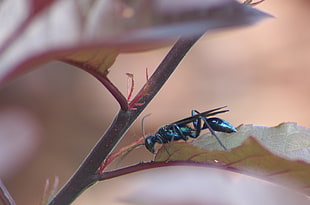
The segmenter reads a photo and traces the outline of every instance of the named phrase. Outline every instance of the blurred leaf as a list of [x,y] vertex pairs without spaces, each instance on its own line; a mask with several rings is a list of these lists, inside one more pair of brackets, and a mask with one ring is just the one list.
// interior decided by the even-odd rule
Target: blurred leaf
[[274,205],[278,204],[285,205],[293,205],[291,204],[305,205],[309,204],[309,198],[302,194],[278,185],[253,177],[242,174],[221,169],[204,167],[185,167],[164,167],[155,169],[151,169],[135,175],[127,177],[123,186],[124,190],[130,190],[130,193],[123,197],[124,201],[130,204],[165,205],[178,204],[182,205],[189,204],[199,205],[214,204],[241,205]]
[[158,48],[170,44],[179,36],[195,35],[211,29],[252,24],[270,15],[232,0],[213,0],[209,1],[201,0],[190,1],[170,0],[151,0],[147,1],[139,0],[86,0],[82,1],[78,0],[31,0],[5,0],[0,5],[0,25],[1,29],[0,38],[0,83],[34,66],[48,61],[57,59],[87,69],[93,69],[107,75],[107,70],[113,63],[119,52],[134,52]]
[[235,26],[248,25],[255,23],[267,17],[271,17],[270,15],[232,0],[208,0],[210,1],[200,0],[189,1],[183,0],[148,0],[150,1],[136,0],[129,1],[123,0],[115,0],[108,7],[106,3],[98,2],[96,10],[95,9],[92,18],[89,22],[89,30],[93,38],[101,38],[105,36],[116,42],[121,43],[129,44],[133,43],[134,45],[140,42],[150,43],[154,46],[155,42],[167,41],[167,39],[174,39],[179,36],[190,36],[199,34],[211,29]]
[[22,170],[24,166],[32,160],[35,155],[37,151],[39,146],[40,136],[42,130],[42,126],[40,121],[30,112],[20,107],[15,107],[13,106],[0,109],[0,174],[0,178],[10,177]]
[[[218,134],[225,145],[232,149],[228,151],[218,151],[206,150],[211,147],[215,140],[211,140],[212,136],[208,135],[201,136],[198,140],[193,141],[193,145],[186,143],[174,143],[170,146],[166,146],[166,149],[161,148],[155,158],[155,161],[181,161],[212,162],[237,169],[241,172],[254,174],[268,179],[271,181],[291,186],[296,186],[306,194],[310,196],[310,166],[309,161],[310,157],[309,152],[310,141],[309,134],[309,130],[301,127],[293,123],[283,123],[276,127],[271,128],[247,125],[239,127],[237,133],[228,135],[226,134]],[[294,153],[295,156],[290,156],[291,159],[303,159],[307,158],[308,162],[302,161],[292,160],[278,156],[280,150],[282,150],[282,156],[286,153],[284,149],[278,149],[285,147],[289,150],[299,144],[299,149],[304,150]],[[240,146],[233,148],[233,143],[228,143],[236,140],[236,144],[239,144],[246,136],[255,136],[253,137],[248,137]],[[264,147],[257,141],[263,142]],[[301,153],[299,157],[296,153]],[[166,150],[168,148],[169,155]],[[265,148],[264,146],[270,149]]]

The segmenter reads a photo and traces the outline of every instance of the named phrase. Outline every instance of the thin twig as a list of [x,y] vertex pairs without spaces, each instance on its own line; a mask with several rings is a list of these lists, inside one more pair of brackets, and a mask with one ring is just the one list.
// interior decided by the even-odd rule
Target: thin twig
[[121,109],[125,111],[129,109],[128,101],[127,100],[114,84],[108,79],[107,74],[108,73],[102,73],[97,70],[96,69],[96,68],[89,66],[85,66],[83,63],[79,62],[69,59],[68,59],[65,58],[60,60],[62,61],[72,65],[76,66],[87,72],[93,76],[106,87],[106,89],[110,92],[120,105]]
[[[77,171],[48,205],[67,205],[71,203],[86,189],[93,184],[97,182],[98,178],[97,170],[101,164],[112,151],[129,128],[132,125],[139,115],[150,102],[164,84],[188,51],[201,36],[202,34],[189,39],[182,39],[178,40],[158,67],[147,83],[139,92],[136,96],[143,96],[137,101],[142,104],[136,108],[138,109],[125,111],[121,109],[108,129],[89,154]],[[148,94],[140,94],[145,93],[146,90]]]
[[[132,73],[128,73],[127,71],[126,75],[128,76],[127,87],[127,88],[129,91],[128,90],[127,102],[130,102],[134,89],[135,84],[134,79],[134,75]],[[130,81],[130,86],[129,84],[129,79]],[[129,88],[130,87],[130,90]]]
[[0,182],[0,200],[2,201],[3,205],[15,205],[15,203],[13,199],[3,183],[1,179]]

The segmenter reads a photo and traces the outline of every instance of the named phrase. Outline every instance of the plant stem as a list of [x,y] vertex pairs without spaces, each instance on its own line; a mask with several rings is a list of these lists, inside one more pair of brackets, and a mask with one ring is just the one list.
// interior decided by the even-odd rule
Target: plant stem
[[87,188],[98,181],[98,176],[97,171],[102,161],[104,161],[118,143],[122,137],[134,122],[139,115],[150,102],[164,84],[180,62],[189,50],[194,44],[203,34],[190,38],[182,39],[184,38],[179,39],[172,48],[163,60],[145,86],[141,89],[137,95],[140,98],[137,102],[144,103],[136,108],[138,109],[125,111],[121,109],[108,129],[101,138],[76,172],[48,205],[67,205],[71,203]]
[[236,171],[236,169],[232,167],[228,167],[220,164],[203,162],[187,161],[176,161],[160,162],[156,162],[150,161],[152,162],[143,162],[125,167],[104,172],[99,178],[99,181],[101,181],[117,177],[136,172],[141,171],[148,169],[161,167],[172,166],[189,166],[202,167],[215,168],[219,168],[234,171]]
[[13,199],[3,183],[1,179],[0,182],[0,200],[2,201],[3,205],[15,205],[15,203]]
[[125,111],[129,109],[128,103],[127,100],[113,83],[108,79],[107,74],[108,73],[102,73],[97,70],[93,67],[85,67],[85,65],[81,63],[70,59],[64,59],[66,58],[60,60],[62,61],[72,65],[76,66],[87,72],[97,79],[101,84],[105,86],[108,91],[110,92],[120,105],[121,109]]
[[[164,84],[168,79],[170,76],[174,71],[183,58],[189,50],[203,34],[194,37],[188,38],[180,38],[175,44],[165,57],[161,63],[151,77],[148,82],[139,92],[136,96],[142,96],[138,102],[139,103],[145,103],[141,106],[137,108],[142,111],[138,114],[140,114],[149,103],[159,91]],[[146,92],[147,90],[147,94],[143,94]]]
[[103,76],[98,73],[96,77],[110,92],[118,102],[121,108],[121,110],[126,111],[129,109],[128,102],[127,100],[117,88],[105,75]]

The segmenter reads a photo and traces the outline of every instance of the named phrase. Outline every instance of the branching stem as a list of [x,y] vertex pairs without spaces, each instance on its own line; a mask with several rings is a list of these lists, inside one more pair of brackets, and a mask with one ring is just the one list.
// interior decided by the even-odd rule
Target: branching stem
[[122,137],[149,103],[168,79],[188,51],[201,36],[201,35],[190,38],[182,39],[184,38],[179,39],[172,48],[163,60],[144,87],[139,92],[137,95],[140,99],[136,101],[142,105],[133,110],[120,109],[114,120],[108,129],[100,139],[98,142],[76,172],[48,205],[67,205],[71,203],[87,188],[98,181],[98,177],[97,170],[102,162],[111,153],[113,149],[118,143]]
[[101,84],[105,86],[108,91],[110,92],[120,105],[121,109],[125,111],[130,109],[129,108],[128,102],[127,100],[114,84],[108,79],[107,74],[108,73],[103,73],[99,71],[95,68],[94,67],[86,66],[82,63],[69,59],[64,59],[61,59],[62,61],[75,66],[87,72],[97,79]]

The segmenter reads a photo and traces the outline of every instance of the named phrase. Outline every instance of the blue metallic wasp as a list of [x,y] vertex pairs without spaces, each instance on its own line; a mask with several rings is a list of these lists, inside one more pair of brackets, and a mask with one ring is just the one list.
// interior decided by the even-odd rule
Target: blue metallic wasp
[[[226,150],[226,147],[222,143],[214,131],[229,133],[236,132],[237,130],[231,124],[224,120],[216,117],[208,118],[208,117],[216,115],[222,113],[228,112],[228,110],[220,110],[226,107],[221,107],[210,110],[201,113],[196,110],[192,110],[192,116],[172,123],[161,127],[159,129],[156,133],[145,138],[145,143],[144,143],[146,147],[150,152],[154,153],[156,152],[154,147],[156,143],[162,144],[166,144],[173,141],[183,140],[186,141],[190,138],[197,138],[200,134],[201,130],[209,129],[212,134],[217,140],[222,147]],[[188,125],[192,123],[192,127]]]

